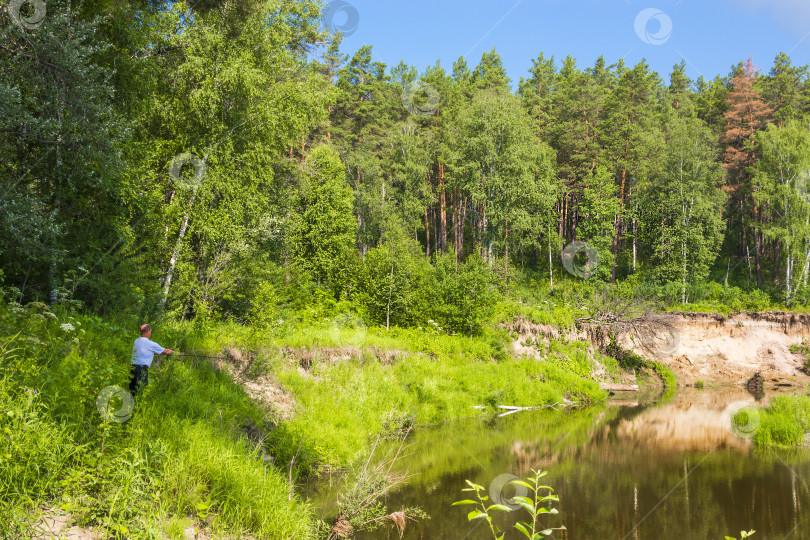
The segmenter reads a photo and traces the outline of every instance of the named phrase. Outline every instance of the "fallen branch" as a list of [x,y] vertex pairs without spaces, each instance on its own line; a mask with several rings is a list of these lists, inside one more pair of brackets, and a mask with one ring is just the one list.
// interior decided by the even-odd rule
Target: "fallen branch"
[[[546,409],[551,409],[558,410],[559,407],[568,407],[576,404],[576,403],[563,397],[563,401],[545,405],[525,407],[501,405],[498,405],[497,408],[509,411],[498,415],[500,417],[506,416],[517,412],[541,410]],[[485,410],[489,407],[481,406],[473,406],[474,409],[481,410]]]

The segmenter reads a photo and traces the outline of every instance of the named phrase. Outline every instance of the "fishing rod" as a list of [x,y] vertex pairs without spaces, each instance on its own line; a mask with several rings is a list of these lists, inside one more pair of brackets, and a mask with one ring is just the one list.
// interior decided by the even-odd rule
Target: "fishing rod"
[[178,354],[177,356],[183,357],[200,358],[209,359],[226,360],[226,357],[216,356],[195,355],[193,354]]

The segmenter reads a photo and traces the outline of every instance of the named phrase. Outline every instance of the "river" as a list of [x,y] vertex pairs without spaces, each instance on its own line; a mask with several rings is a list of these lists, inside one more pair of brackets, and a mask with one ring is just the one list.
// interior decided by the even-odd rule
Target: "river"
[[[387,497],[389,510],[418,506],[431,518],[408,523],[404,539],[492,539],[484,521],[467,522],[470,506],[452,507],[454,501],[471,497],[463,490],[466,478],[481,485],[508,504],[516,486],[506,483],[511,477],[527,477],[533,468],[549,471],[542,482],[554,488],[560,500],[552,505],[560,512],[541,522],[547,527],[565,526],[567,530],[555,532],[550,538],[574,540],[608,539],[627,540],[723,539],[725,535],[738,536],[741,530],[756,529],[754,540],[810,539],[810,452],[802,448],[790,451],[764,451],[754,447],[749,437],[756,428],[756,415],[742,433],[731,430],[731,414],[743,406],[766,406],[769,394],[758,400],[738,387],[680,391],[676,396],[637,401],[633,399],[571,412],[539,411],[521,412],[487,421],[473,420],[456,422],[436,428],[419,428],[408,440],[407,456],[398,462],[398,469],[413,475],[409,482]],[[323,480],[309,492],[326,516],[334,515],[333,504],[325,504],[331,492]],[[359,540],[397,539],[400,535],[389,526],[356,535]],[[529,515],[522,509],[500,514],[495,521],[503,530]],[[505,539],[522,538],[516,531],[510,530]]]

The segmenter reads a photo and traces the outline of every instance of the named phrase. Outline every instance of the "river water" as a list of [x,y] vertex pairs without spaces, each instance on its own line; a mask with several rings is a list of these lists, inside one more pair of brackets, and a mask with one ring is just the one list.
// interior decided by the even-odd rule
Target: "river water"
[[[755,416],[741,434],[731,429],[731,414],[742,407],[767,405],[769,395],[757,401],[742,389],[688,390],[673,396],[645,401],[629,400],[583,410],[563,412],[543,411],[521,412],[489,421],[473,420],[457,422],[437,428],[417,430],[408,440],[407,456],[398,462],[398,469],[413,475],[409,482],[387,497],[389,510],[418,506],[431,518],[408,523],[404,539],[482,539],[493,538],[484,521],[467,522],[471,506],[451,507],[452,502],[471,497],[463,490],[466,478],[487,488],[493,496],[508,504],[516,488],[507,481],[514,477],[525,477],[538,468],[548,471],[542,482],[554,488],[561,501],[552,505],[560,512],[541,522],[546,527],[566,526],[566,530],[556,532],[549,538],[577,540],[606,539],[628,540],[723,539],[725,535],[738,536],[741,530],[756,529],[754,540],[810,539],[810,452],[803,449],[788,451],[763,451],[753,447],[749,436],[756,428]],[[335,514],[324,482],[309,493],[327,516]],[[529,515],[522,509],[500,514],[495,521],[502,530]],[[388,526],[356,536],[361,540],[400,538],[397,532]],[[505,539],[522,538],[516,531],[510,530]]]

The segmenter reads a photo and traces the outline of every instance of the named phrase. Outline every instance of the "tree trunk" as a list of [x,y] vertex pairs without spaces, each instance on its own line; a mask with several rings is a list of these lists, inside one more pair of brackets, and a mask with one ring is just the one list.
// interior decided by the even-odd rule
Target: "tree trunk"
[[438,247],[443,254],[446,253],[447,247],[447,227],[446,204],[446,193],[444,179],[444,165],[440,162],[439,167],[440,195],[440,224],[439,241],[440,245]]
[[786,275],[785,283],[786,299],[786,307],[789,307],[790,302],[791,298],[791,283],[792,275],[793,258],[790,251],[790,244],[785,245],[787,256],[785,276]]
[[361,238],[362,224],[362,218],[360,213],[358,211],[357,218],[358,227],[357,244],[358,254],[361,259],[363,258],[364,252]]
[[425,234],[426,244],[426,257],[429,258],[430,256],[430,232],[428,218],[428,210],[426,206],[424,214],[425,230],[426,236]]
[[190,210],[193,206],[196,196],[196,189],[192,195],[189,205],[189,211],[184,214],[177,240],[170,259],[168,268],[163,287],[163,294],[160,303],[161,308],[165,306],[172,281],[173,273],[182,245],[184,237],[186,233],[189,219]]
[[635,274],[637,270],[637,221],[634,217],[633,222],[633,273]]
[[750,291],[750,285],[752,278],[752,271],[750,259],[750,251],[748,246],[746,242],[745,251],[746,249],[746,261],[747,259],[749,277],[748,282],[748,288]]
[[685,304],[686,302],[686,287],[687,265],[687,246],[685,238],[682,242],[682,303]]
[[757,288],[761,287],[762,280],[761,257],[761,234],[756,230],[754,231],[755,249],[755,260],[757,283]]
[[551,227],[549,223],[548,246],[549,267],[550,281],[550,292],[553,293],[554,291],[553,264],[552,254],[551,237]]
[[466,215],[467,209],[466,199],[459,194],[460,202],[460,209],[461,213],[459,223],[459,243],[457,257],[457,261],[461,262],[463,259],[465,236]]
[[616,281],[618,252],[619,236],[620,236],[619,229],[619,223],[620,219],[618,215],[614,220],[615,235],[614,236],[612,250],[613,255],[613,259],[611,271],[611,283],[615,284]]
[[801,281],[803,286],[807,287],[807,278],[810,271],[810,245],[806,250],[805,260],[803,265],[802,276]]
[[[774,261],[773,265],[774,269],[773,273],[774,275],[774,285],[779,286],[779,280],[778,276],[781,270],[781,256],[782,246],[781,242],[777,241],[774,250]],[[786,251],[787,257],[790,257],[790,251],[788,248]]]
[[505,223],[505,261],[504,263],[505,267],[505,271],[504,284],[506,292],[508,292],[508,275],[509,253],[509,243],[508,239],[509,233],[509,224],[507,219]]
[[[362,260],[364,253],[361,237],[362,239],[362,219],[360,210],[358,208],[357,219],[358,225],[357,246],[359,256]],[[356,178],[357,185],[358,190],[359,188],[361,179],[360,170],[358,166],[356,169],[357,175],[357,180]]]
[[613,245],[613,259],[611,271],[611,283],[615,283],[617,274],[618,253],[619,243],[621,235],[621,214],[623,210],[626,185],[626,180],[627,172],[624,168],[621,175],[620,200],[619,214],[616,218],[615,223],[615,235]]
[[481,207],[482,209],[482,225],[480,241],[481,247],[483,251],[484,259],[489,261],[488,256],[488,225],[486,213],[486,203],[482,203]]
[[393,252],[392,254],[392,258],[390,279],[389,286],[389,292],[387,305],[386,322],[386,330],[390,330],[390,312],[392,291],[393,287],[394,269],[394,265]]

